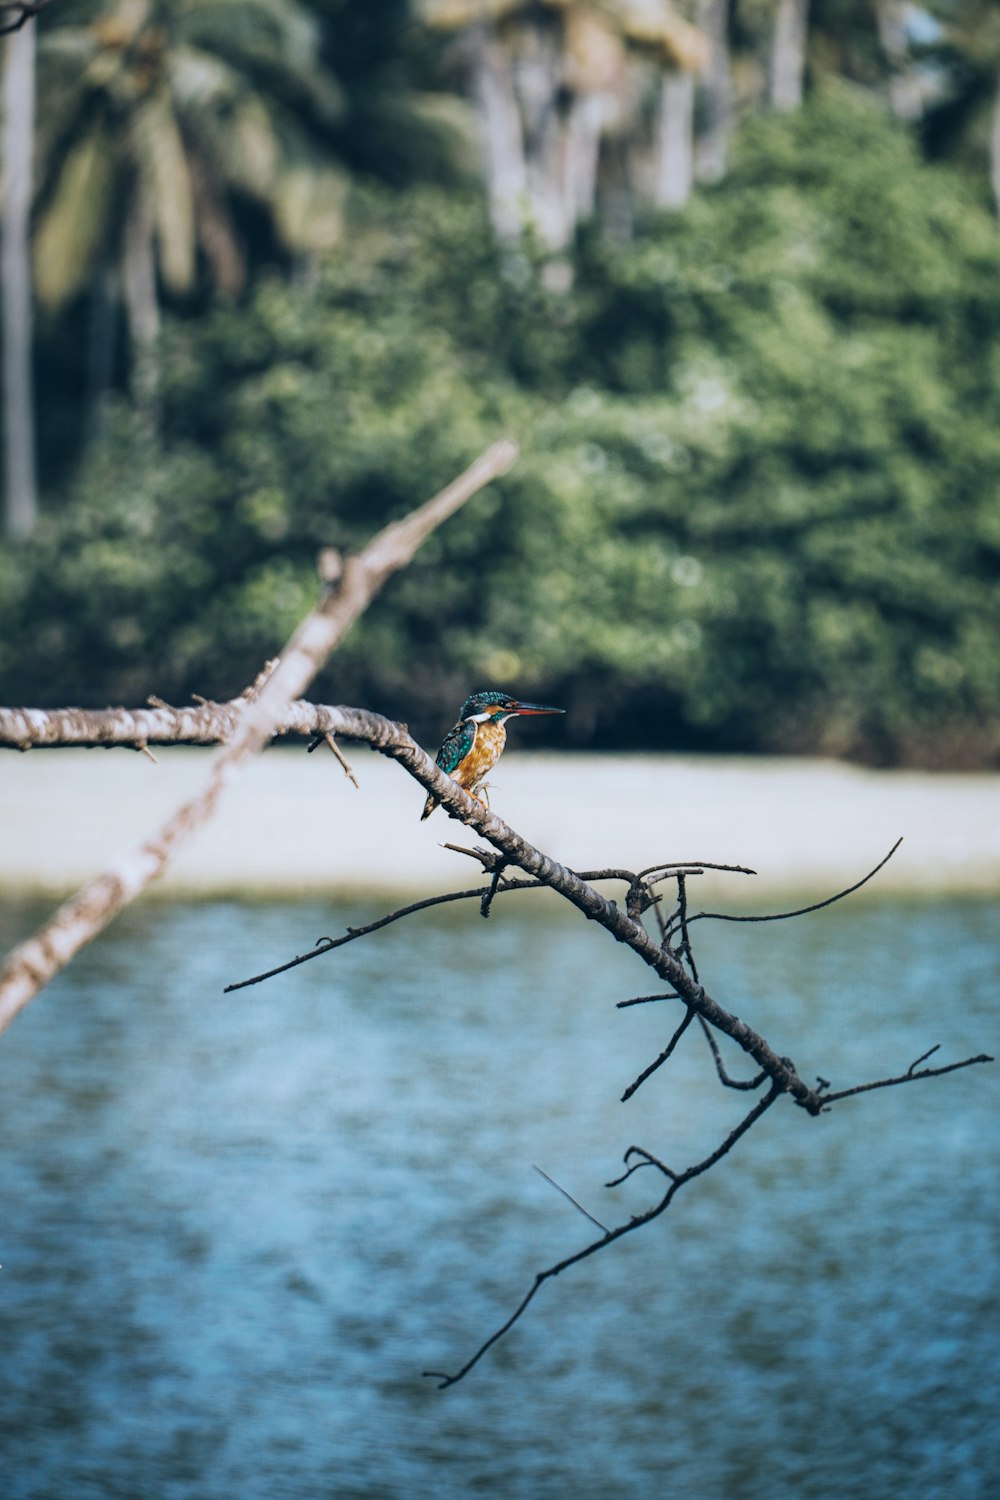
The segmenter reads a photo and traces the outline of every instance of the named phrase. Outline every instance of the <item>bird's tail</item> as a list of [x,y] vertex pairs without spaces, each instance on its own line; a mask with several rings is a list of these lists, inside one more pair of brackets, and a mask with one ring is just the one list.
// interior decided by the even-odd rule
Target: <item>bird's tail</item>
[[438,800],[432,795],[428,795],[421,816],[421,821],[427,818],[435,809],[439,804]]

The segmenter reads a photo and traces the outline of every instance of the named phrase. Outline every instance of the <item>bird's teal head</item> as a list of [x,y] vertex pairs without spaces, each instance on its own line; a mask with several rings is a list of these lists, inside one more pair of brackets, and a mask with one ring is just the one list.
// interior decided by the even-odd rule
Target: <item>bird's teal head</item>
[[460,720],[474,720],[478,722],[494,721],[502,724],[511,717],[522,715],[562,714],[564,709],[520,701],[503,692],[489,690],[478,692],[470,696],[462,706]]

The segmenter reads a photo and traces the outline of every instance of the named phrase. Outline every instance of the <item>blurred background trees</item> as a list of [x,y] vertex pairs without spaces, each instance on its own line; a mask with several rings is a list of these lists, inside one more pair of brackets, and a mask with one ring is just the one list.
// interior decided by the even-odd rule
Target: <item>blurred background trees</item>
[[33,236],[40,514],[0,551],[0,696],[10,702],[103,702],[237,692],[313,597],[318,546],[357,543],[387,517],[417,503],[503,430],[523,444],[519,468],[441,536],[366,618],[322,693],[398,715],[431,739],[471,685],[509,686],[567,704],[569,735],[578,746],[836,753],[885,764],[991,765],[1000,751],[1000,360],[1000,245],[995,206],[999,40],[994,7],[974,0],[689,0],[394,0],[382,5],[215,0],[56,0],[39,21]]

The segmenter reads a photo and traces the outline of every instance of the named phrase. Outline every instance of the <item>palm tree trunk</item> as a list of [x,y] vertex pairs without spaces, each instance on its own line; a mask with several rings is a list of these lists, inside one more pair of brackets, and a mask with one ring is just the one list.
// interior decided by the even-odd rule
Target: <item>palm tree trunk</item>
[[681,208],[687,201],[691,191],[693,174],[694,76],[687,72],[671,72],[663,77],[661,87],[656,174],[654,185],[654,201],[658,206],[673,210]]
[[565,179],[563,193],[567,218],[573,227],[591,217],[595,211],[598,168],[601,141],[607,110],[607,100],[603,93],[577,94],[572,100],[567,114],[564,166]]
[[874,0],[879,38],[889,70],[888,87],[891,108],[897,117],[904,120],[915,120],[921,117],[923,105],[919,83],[909,67],[910,60],[905,17],[905,0]]
[[86,391],[88,437],[99,441],[104,434],[108,400],[114,374],[117,315],[120,303],[117,269],[110,261],[104,261],[93,276],[89,297],[87,341]]
[[7,37],[2,81],[4,142],[2,247],[0,251],[0,278],[2,285],[4,474],[6,503],[6,531],[11,540],[25,539],[33,533],[37,519],[37,488],[35,464],[32,362],[32,292],[29,239],[32,186],[35,97],[35,24],[33,19]]
[[501,240],[516,240],[523,227],[527,186],[524,140],[517,103],[505,55],[486,24],[475,27],[470,37],[475,91],[482,133],[491,216],[495,232]]
[[123,293],[128,323],[131,364],[131,387],[133,399],[140,412],[155,425],[159,378],[156,346],[160,327],[152,220],[142,189],[137,185],[133,191],[125,221],[122,273]]
[[574,227],[570,204],[566,199],[565,142],[559,103],[561,62],[558,32],[551,26],[531,25],[519,29],[517,50],[512,60],[513,83],[523,126],[528,195],[532,220],[540,241],[550,251],[559,252],[570,243]]
[[700,181],[717,181],[725,175],[732,118],[732,87],[729,44],[729,22],[730,0],[698,0],[695,23],[711,40],[711,50],[709,61],[701,79],[704,121],[696,149],[696,171]]
[[797,109],[802,103],[805,68],[809,0],[778,0],[772,47],[771,88],[771,102],[774,109],[785,112]]

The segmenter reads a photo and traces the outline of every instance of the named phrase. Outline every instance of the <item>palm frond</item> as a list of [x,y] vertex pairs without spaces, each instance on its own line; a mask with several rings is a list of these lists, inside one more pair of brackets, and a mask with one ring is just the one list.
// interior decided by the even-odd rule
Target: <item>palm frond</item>
[[223,108],[231,104],[239,95],[242,85],[237,71],[224,60],[201,48],[187,45],[179,45],[171,51],[167,65],[170,90],[179,111],[201,111]]
[[136,113],[133,123],[133,139],[136,160],[150,207],[157,244],[159,265],[167,290],[182,295],[192,288],[195,272],[195,232],[192,187],[185,149],[168,93],[161,91],[146,101]]
[[36,291],[42,305],[52,309],[60,308],[87,283],[96,249],[107,231],[115,176],[106,133],[98,122],[71,147],[64,160],[54,189],[42,211],[34,237],[34,266]]
[[278,177],[273,196],[275,223],[284,245],[290,250],[300,252],[322,252],[333,248],[342,237],[347,181],[346,174],[329,166],[324,167],[303,161],[285,168]]
[[226,122],[225,177],[232,186],[265,203],[269,202],[281,159],[281,146],[270,113],[260,98],[249,96],[244,98]]

